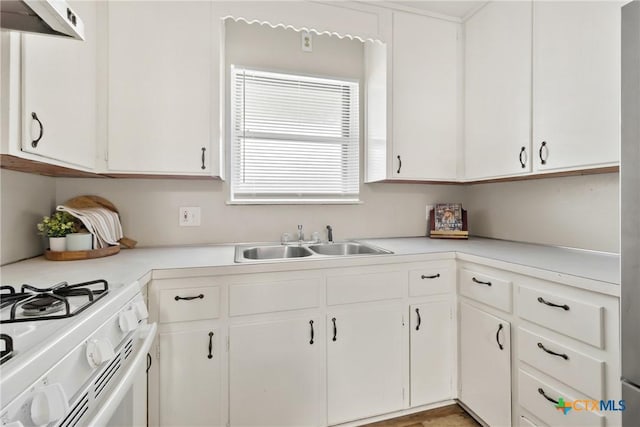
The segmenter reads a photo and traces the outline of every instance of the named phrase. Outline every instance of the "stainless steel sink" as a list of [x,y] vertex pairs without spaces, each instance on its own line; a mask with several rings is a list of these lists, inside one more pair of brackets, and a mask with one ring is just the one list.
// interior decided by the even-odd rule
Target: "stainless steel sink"
[[249,248],[242,250],[242,256],[247,259],[252,260],[277,259],[294,258],[306,257],[314,255],[306,247],[300,246],[285,246],[282,245],[278,246],[262,246]]
[[380,248],[357,242],[341,242],[339,243],[331,243],[280,245],[273,244],[269,245],[260,245],[246,246],[240,245],[236,246],[235,255],[235,262],[240,263],[244,262],[267,261],[280,261],[303,258],[306,259],[320,259],[330,257],[338,257],[364,255],[393,254],[393,252]]
[[379,248],[370,246],[355,242],[346,242],[342,243],[333,243],[310,245],[309,249],[318,254],[324,255],[335,256],[360,255],[361,254],[388,254],[392,252]]

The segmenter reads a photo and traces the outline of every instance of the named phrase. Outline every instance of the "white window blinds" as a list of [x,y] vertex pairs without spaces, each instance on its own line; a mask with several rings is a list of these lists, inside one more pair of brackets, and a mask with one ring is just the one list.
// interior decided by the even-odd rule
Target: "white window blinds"
[[232,71],[231,118],[232,123],[231,146],[231,199],[237,201],[247,200],[256,201],[316,201],[357,200],[359,189],[359,87],[358,82],[261,71],[233,67]]

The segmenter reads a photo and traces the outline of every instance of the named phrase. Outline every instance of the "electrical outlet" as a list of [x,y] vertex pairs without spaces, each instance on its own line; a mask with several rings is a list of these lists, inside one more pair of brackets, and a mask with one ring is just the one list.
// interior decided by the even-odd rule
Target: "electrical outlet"
[[201,207],[181,207],[179,210],[179,226],[200,226],[201,220]]
[[311,33],[307,31],[303,31],[299,34],[301,34],[301,46],[303,51],[306,52],[312,52],[313,48],[313,37]]

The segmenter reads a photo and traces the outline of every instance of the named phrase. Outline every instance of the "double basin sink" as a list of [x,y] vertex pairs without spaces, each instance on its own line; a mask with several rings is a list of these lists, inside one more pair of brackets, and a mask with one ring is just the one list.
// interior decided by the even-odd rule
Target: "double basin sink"
[[393,252],[380,248],[358,242],[342,242],[338,243],[324,243],[302,244],[276,245],[268,245],[236,246],[235,257],[235,262],[251,262],[263,260],[280,260],[306,258],[335,257],[362,255],[392,254]]

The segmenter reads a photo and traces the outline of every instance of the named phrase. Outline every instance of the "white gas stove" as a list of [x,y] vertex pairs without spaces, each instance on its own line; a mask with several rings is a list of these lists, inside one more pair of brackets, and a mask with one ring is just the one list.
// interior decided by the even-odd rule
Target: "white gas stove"
[[133,381],[144,372],[147,353],[155,336],[156,324],[147,325],[148,312],[137,282],[129,285],[110,284],[102,279],[88,282],[70,285],[62,283],[44,289],[26,285],[0,286],[0,426],[21,427],[44,426],[107,425],[130,391]]

